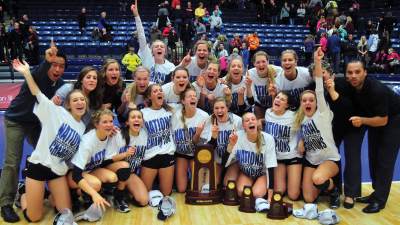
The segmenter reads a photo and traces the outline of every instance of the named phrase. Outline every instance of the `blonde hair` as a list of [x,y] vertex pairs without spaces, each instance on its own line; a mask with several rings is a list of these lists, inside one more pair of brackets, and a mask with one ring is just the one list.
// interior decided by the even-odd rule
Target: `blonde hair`
[[310,90],[306,90],[302,92],[300,96],[300,106],[296,113],[294,121],[294,125],[293,127],[295,131],[298,131],[300,129],[302,122],[303,121],[305,116],[304,111],[304,110],[301,106],[301,101],[302,99],[305,94],[309,93],[313,94],[316,99],[316,95],[314,91]]
[[108,109],[101,109],[96,111],[92,114],[91,119],[92,125],[94,126],[100,122],[101,117],[105,115],[110,115],[114,120],[114,115],[112,111]]
[[298,56],[296,52],[297,51],[295,51],[292,49],[287,49],[281,52],[281,57],[280,57],[282,61],[282,58],[285,53],[286,54],[292,54],[296,62],[298,61]]
[[240,56],[236,56],[232,58],[229,63],[226,77],[227,86],[230,88],[232,87],[232,79],[230,69],[231,71],[232,62],[235,60],[239,60],[242,65],[242,69],[244,65],[243,62],[242,57]]
[[[265,143],[264,136],[262,135],[261,126],[257,126],[257,131],[256,146],[257,154],[260,154],[261,153],[261,149],[262,145],[266,144]],[[245,116],[249,114],[253,114],[255,117],[254,113],[249,112],[245,112],[247,113],[243,114],[242,119],[242,124],[244,120],[244,118]]]
[[[135,102],[137,95],[137,85],[135,81],[133,82],[132,82],[131,86],[129,92],[130,90],[130,102],[136,103]],[[139,68],[138,66],[135,72],[135,75],[134,75],[136,79],[136,74],[139,72],[147,72],[147,76],[150,77],[150,70],[147,68],[143,66],[139,66]]]

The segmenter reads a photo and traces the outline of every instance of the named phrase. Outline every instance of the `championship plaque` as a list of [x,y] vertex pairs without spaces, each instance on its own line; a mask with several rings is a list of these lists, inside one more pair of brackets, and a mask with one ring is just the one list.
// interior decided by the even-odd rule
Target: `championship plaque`
[[216,164],[214,161],[214,151],[212,145],[205,144],[196,146],[193,162],[191,166],[192,171],[192,175],[189,189],[187,190],[185,198],[185,203],[189,204],[200,205],[217,204],[221,202],[221,193],[217,190],[216,169]]
[[237,192],[236,186],[236,182],[233,180],[229,180],[227,183],[226,189],[224,193],[223,204],[225,205],[229,205],[234,206],[239,204]]
[[255,207],[255,200],[252,191],[251,186],[244,186],[243,192],[241,197],[240,202],[239,211],[248,213],[252,213],[256,212]]
[[278,192],[274,192],[271,201],[270,208],[267,214],[267,217],[271,219],[283,219],[287,218],[290,214],[292,208],[292,204],[284,202],[283,203],[283,198],[282,194]]

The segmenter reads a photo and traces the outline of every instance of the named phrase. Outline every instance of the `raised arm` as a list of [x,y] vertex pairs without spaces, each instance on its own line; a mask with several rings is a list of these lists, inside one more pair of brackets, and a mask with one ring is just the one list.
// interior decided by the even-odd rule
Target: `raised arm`
[[137,0],[135,0],[135,4],[132,4],[131,6],[131,10],[135,18],[136,29],[138,33],[138,37],[139,47],[140,49],[144,49],[145,48],[147,44],[144,29],[141,20],[140,16],[139,16]]
[[17,71],[23,74],[23,76],[24,76],[30,91],[32,95],[36,96],[40,91],[40,90],[32,76],[30,71],[29,64],[25,61],[22,62],[17,59],[14,59],[13,62],[13,68]]
[[322,66],[321,62],[324,55],[323,51],[322,50],[320,46],[314,53],[314,63],[315,65],[314,74],[316,85],[315,93],[316,91],[317,104],[318,110],[321,112],[329,111],[330,110],[325,99],[324,95],[324,91],[322,73]]

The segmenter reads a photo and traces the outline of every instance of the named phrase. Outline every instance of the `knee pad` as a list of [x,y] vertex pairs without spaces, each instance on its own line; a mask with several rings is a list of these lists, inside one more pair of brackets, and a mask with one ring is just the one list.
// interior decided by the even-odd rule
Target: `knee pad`
[[24,209],[23,211],[23,215],[26,220],[30,223],[32,223],[32,220],[28,217],[27,213],[27,209]]
[[116,172],[117,176],[119,181],[125,181],[129,178],[130,174],[130,169],[128,168],[120,168],[122,169],[118,169]]
[[318,185],[314,184],[315,187],[321,191],[323,191],[327,190],[330,184],[330,179],[327,180],[323,183]]

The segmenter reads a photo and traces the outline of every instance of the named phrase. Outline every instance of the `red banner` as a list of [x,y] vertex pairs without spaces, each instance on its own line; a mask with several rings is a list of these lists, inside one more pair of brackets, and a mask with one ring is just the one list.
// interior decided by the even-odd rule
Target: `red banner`
[[19,93],[22,83],[0,83],[0,110],[6,110],[10,104],[11,102],[16,96]]

